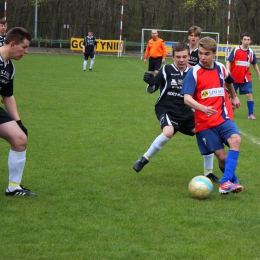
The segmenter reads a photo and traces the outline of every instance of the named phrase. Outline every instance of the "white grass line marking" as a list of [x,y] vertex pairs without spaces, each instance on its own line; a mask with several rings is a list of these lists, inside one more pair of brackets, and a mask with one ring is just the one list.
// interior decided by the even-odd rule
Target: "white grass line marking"
[[131,64],[131,65],[136,67],[140,69],[145,72],[146,70],[143,68],[133,63],[128,60],[126,61]]
[[241,131],[240,132],[240,133],[249,139],[254,143],[260,145],[260,142],[256,140],[252,137],[249,136],[245,133]]

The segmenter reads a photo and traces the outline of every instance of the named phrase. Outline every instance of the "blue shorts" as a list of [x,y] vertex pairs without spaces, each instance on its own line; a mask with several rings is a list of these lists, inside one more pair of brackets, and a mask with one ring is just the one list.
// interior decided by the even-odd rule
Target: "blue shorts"
[[239,83],[235,83],[233,84],[234,86],[235,92],[236,90],[236,93],[239,88],[239,93],[240,95],[252,93],[252,82],[250,81],[251,82],[242,83],[244,84]]
[[233,120],[227,120],[219,126],[196,133],[196,136],[199,149],[202,155],[204,155],[212,153],[217,150],[223,149],[224,148],[224,144],[228,146],[227,140],[232,134],[236,134],[240,135],[239,131],[236,125]]

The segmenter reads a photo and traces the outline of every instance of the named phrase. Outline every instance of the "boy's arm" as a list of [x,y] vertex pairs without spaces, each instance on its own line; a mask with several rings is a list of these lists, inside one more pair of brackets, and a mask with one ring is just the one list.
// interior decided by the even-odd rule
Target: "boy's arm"
[[162,83],[163,78],[162,73],[162,69],[165,67],[163,66],[155,76],[151,73],[147,72],[145,72],[143,79],[148,85],[147,85],[146,89],[149,94],[153,93],[153,92],[157,91]]
[[253,64],[252,64],[258,76],[258,77],[260,81],[260,73],[259,68],[257,63]]
[[145,50],[144,59],[144,63],[146,63],[146,59],[147,60],[149,56],[150,48],[149,42],[148,42]]
[[2,94],[2,101],[4,104],[7,111],[12,117],[15,121],[21,120],[20,119],[20,118],[17,107],[15,99],[13,95],[9,97],[3,96]]
[[228,59],[226,62],[226,68],[230,74],[231,64],[229,60]]
[[231,102],[233,106],[234,109],[239,108],[241,105],[240,101],[236,94],[233,84],[234,83],[227,83],[226,81],[226,86],[228,90],[230,96]]
[[167,50],[166,47],[165,42],[162,43],[163,52],[162,63],[165,63],[166,58],[167,54]]
[[234,61],[235,48],[233,48],[228,58],[227,59],[226,64],[226,68],[230,74],[231,66],[231,61]]
[[195,100],[193,98],[190,94],[184,94],[184,100],[185,104],[186,104],[192,108],[195,108],[193,109],[198,110],[204,113],[209,117],[217,113],[217,110],[213,109],[215,108],[211,106],[205,106],[199,103]]

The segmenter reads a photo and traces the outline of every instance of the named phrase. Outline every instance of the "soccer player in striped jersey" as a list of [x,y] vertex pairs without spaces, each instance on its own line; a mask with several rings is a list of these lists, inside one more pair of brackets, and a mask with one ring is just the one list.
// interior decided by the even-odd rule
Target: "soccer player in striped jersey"
[[190,58],[188,62],[189,65],[187,66],[192,67],[198,64],[199,60],[198,53],[198,42],[200,38],[201,34],[201,30],[202,31],[200,27],[193,25],[195,26],[190,27],[188,31],[188,36],[190,52]]
[[1,18],[0,21],[0,47],[4,45],[4,43],[6,36],[7,26],[7,22],[5,18]]
[[8,196],[37,196],[29,190],[23,187],[21,184],[22,177],[26,159],[27,139],[28,132],[22,122],[18,112],[16,102],[13,93],[13,85],[15,69],[11,59],[16,60],[20,60],[28,51],[29,44],[32,38],[28,31],[20,27],[15,27],[8,31],[5,43],[0,49],[0,93],[5,109],[0,106],[0,138],[6,140],[10,145],[10,149],[8,159],[9,179],[9,183],[5,193]]
[[[189,52],[189,46],[185,43],[178,42],[173,47],[173,64],[164,65],[155,76],[151,73],[145,73],[144,77],[144,81],[148,83],[147,90],[148,93],[152,93],[160,89],[160,93],[157,101],[155,105],[155,109],[156,115],[159,121],[162,132],[153,142],[148,150],[144,154],[144,155],[135,162],[133,167],[136,172],[141,171],[144,166],[149,162],[152,157],[156,155],[177,132],[180,132],[186,135],[192,136],[195,134],[194,127],[194,112],[189,106],[185,105],[183,97],[180,93],[184,79],[189,70],[188,65],[188,61],[190,57]],[[214,181],[218,181],[218,179],[215,175],[216,179],[211,179]]]
[[239,95],[246,95],[247,99],[248,115],[248,119],[254,120],[258,119],[254,115],[254,103],[252,95],[252,81],[250,69],[250,64],[252,64],[258,76],[260,81],[260,72],[257,63],[256,55],[253,51],[249,46],[252,41],[250,33],[247,32],[242,34],[241,41],[241,45],[236,47],[232,50],[230,55],[226,63],[226,67],[231,74],[234,79],[234,83],[235,91],[239,90]]
[[84,58],[83,65],[83,71],[85,71],[86,70],[88,58],[90,57],[91,61],[90,62],[89,70],[90,72],[92,71],[95,60],[96,47],[97,47],[96,37],[94,35],[93,37],[93,32],[92,30],[88,30],[88,35],[84,38],[83,45],[83,54]]
[[[241,141],[239,130],[233,120],[233,114],[232,103],[234,109],[240,108],[240,102],[236,94],[233,84],[233,79],[223,64],[218,62],[214,62],[217,49],[217,45],[215,40],[209,37],[204,37],[198,42],[199,58],[199,64],[190,69],[185,78],[181,92],[184,96],[184,103],[196,110],[194,115],[196,135],[198,146],[202,155],[214,152],[219,162],[219,167],[223,173],[219,189],[220,194],[227,194],[231,192],[238,193],[242,191],[243,187],[239,182],[235,172],[237,165]],[[227,155],[224,149],[224,144],[230,147]],[[230,101],[226,86],[230,94],[231,102]]]

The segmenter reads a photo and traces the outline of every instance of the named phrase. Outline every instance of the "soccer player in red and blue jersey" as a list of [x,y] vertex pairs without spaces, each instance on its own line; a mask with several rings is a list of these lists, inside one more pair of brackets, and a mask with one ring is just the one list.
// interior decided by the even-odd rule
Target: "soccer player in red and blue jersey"
[[[223,64],[213,61],[216,55],[217,47],[216,41],[209,37],[205,37],[199,40],[199,64],[190,69],[184,80],[183,87],[181,92],[184,96],[184,102],[191,107],[195,109],[195,129],[198,146],[202,155],[214,153],[218,160],[219,166],[223,173],[219,189],[220,194],[227,194],[231,192],[238,193],[242,191],[243,187],[239,182],[237,176],[235,175],[241,142],[239,130],[233,120],[233,114],[232,103],[234,109],[240,107],[240,103],[233,86],[233,79]],[[227,155],[224,149],[224,144],[230,147]],[[231,103],[226,89],[227,88],[231,97]]]
[[[189,70],[188,65],[188,61],[190,57],[189,52],[189,47],[186,43],[178,42],[173,47],[173,64],[167,64],[163,66],[155,76],[151,73],[146,72],[144,75],[144,81],[148,83],[147,92],[151,94],[159,90],[160,92],[158,99],[155,105],[155,110],[158,121],[162,130],[161,134],[155,138],[153,142],[145,153],[134,163],[133,168],[136,172],[140,172],[146,164],[150,162],[150,159],[154,157],[166,144],[178,132],[191,136],[195,135],[194,122],[194,111],[184,103],[184,99],[180,92],[182,87],[183,81]],[[205,172],[204,168],[204,175],[214,182],[221,182],[212,172]],[[211,157],[203,156],[204,160],[204,167],[211,161]]]
[[254,52],[249,46],[252,41],[250,33],[247,32],[242,34],[241,41],[241,45],[236,47],[232,50],[230,55],[226,63],[226,68],[231,74],[234,79],[234,86],[236,93],[238,88],[240,96],[244,94],[247,96],[248,119],[255,120],[257,119],[254,115],[254,103],[252,95],[252,82],[250,68],[250,64],[252,64],[260,80],[260,72],[257,64],[257,60]]
[[[194,25],[189,28],[188,32],[188,36],[190,52],[190,58],[188,62],[188,67],[192,67],[198,64],[199,63],[198,48],[198,42],[201,36],[202,29],[199,27],[195,25]],[[219,182],[220,181],[217,176],[213,173],[214,156],[213,152],[212,154],[204,155],[204,175],[208,177],[213,181],[215,182]]]

